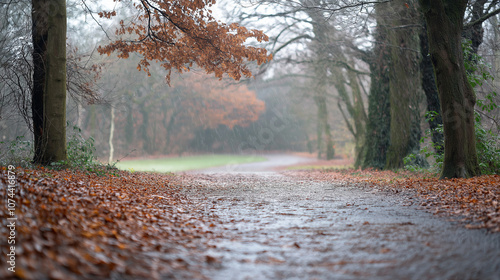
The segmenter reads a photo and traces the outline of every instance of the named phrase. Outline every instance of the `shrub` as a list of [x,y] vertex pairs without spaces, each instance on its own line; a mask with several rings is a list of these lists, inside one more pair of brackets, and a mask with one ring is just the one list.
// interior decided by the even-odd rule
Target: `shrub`
[[32,141],[26,140],[24,136],[17,136],[16,139],[9,142],[4,141],[0,142],[0,147],[2,147],[0,154],[0,166],[6,166],[11,165],[18,166],[26,168],[31,167],[31,163],[33,156],[33,146]]

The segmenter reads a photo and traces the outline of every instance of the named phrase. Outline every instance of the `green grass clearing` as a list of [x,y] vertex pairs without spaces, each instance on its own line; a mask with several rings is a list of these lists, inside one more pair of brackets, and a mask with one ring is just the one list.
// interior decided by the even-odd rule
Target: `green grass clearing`
[[247,163],[263,161],[268,160],[264,157],[251,155],[203,155],[201,156],[190,156],[174,158],[149,159],[139,160],[127,160],[116,163],[116,167],[122,170],[132,171],[144,171],[165,173],[170,172],[174,172],[194,170],[227,165]]

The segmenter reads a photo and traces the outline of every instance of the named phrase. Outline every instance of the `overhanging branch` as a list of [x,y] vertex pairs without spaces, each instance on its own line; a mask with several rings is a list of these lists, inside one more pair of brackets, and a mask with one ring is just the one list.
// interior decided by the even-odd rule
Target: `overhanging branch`
[[497,9],[485,15],[484,15],[478,19],[472,22],[465,24],[463,28],[465,30],[471,28],[476,25],[478,24],[482,24],[485,21],[493,16],[494,16],[500,13],[500,9]]

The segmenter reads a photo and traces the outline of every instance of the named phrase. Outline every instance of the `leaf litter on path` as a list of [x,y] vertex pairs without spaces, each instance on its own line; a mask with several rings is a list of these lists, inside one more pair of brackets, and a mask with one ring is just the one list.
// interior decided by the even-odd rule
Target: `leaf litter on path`
[[419,173],[404,171],[395,172],[391,171],[359,170],[326,170],[306,170],[287,172],[290,176],[317,180],[334,181],[342,181],[348,183],[361,183],[374,189],[382,189],[397,193],[402,192],[411,193],[422,207],[437,214],[445,215],[463,222],[466,228],[473,229],[485,228],[493,232],[500,232],[500,175],[486,175],[465,179],[450,179],[440,180],[434,175],[426,173]]

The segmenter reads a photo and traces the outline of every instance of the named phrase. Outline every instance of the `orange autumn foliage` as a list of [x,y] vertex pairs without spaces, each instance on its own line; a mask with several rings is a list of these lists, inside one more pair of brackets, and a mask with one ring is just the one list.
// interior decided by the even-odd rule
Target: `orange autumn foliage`
[[[121,38],[105,46],[98,47],[99,53],[109,55],[116,51],[119,57],[128,58],[131,53],[137,53],[143,56],[137,68],[149,73],[150,62],[159,62],[168,72],[166,79],[170,84],[170,74],[172,69],[176,70],[181,73],[190,69],[195,64],[210,74],[214,73],[217,78],[222,78],[224,73],[237,80],[242,76],[251,77],[251,72],[245,64],[246,61],[256,61],[259,65],[272,59],[266,50],[244,45],[247,39],[253,38],[260,42],[269,40],[267,36],[260,30],[249,30],[235,23],[229,25],[215,20],[210,9],[215,4],[215,0],[139,0],[134,6],[139,12],[138,19],[126,25],[123,19],[115,33]],[[102,17],[109,18],[117,15],[115,11],[106,11],[98,14]],[[122,0],[113,0],[118,3]]]
[[257,99],[255,92],[248,89],[247,86],[216,82],[212,79],[205,79],[196,75],[191,75],[183,81],[184,85],[189,84],[189,92],[184,94],[184,99],[181,106],[186,109],[183,114],[195,124],[195,126],[206,128],[215,128],[220,125],[225,125],[231,129],[237,125],[245,127],[258,120],[260,114],[265,111],[265,102],[261,100]]

